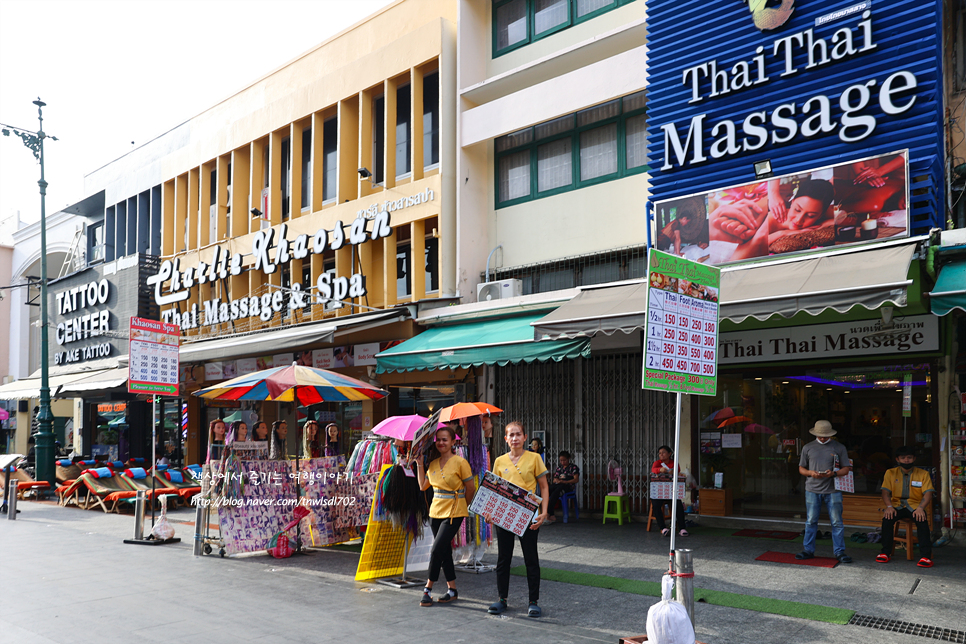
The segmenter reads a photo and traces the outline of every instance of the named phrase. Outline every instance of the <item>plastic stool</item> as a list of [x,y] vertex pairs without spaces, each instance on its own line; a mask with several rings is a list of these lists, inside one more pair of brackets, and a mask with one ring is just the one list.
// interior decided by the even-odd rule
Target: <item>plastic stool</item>
[[575,521],[579,521],[579,510],[576,491],[576,489],[570,492],[562,493],[559,498],[563,512],[563,522],[568,524],[569,518],[569,501],[573,500],[574,507]]
[[619,525],[623,525],[625,518],[629,524],[631,521],[629,508],[625,494],[610,493],[605,498],[605,503],[602,523],[606,523],[607,518],[613,518],[618,520]]

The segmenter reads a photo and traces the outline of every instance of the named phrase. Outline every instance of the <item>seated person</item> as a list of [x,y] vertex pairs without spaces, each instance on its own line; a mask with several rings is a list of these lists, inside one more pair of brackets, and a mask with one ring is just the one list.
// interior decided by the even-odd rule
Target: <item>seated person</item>
[[931,559],[931,538],[927,513],[931,511],[931,503],[934,493],[934,488],[929,473],[922,469],[915,467],[915,451],[912,447],[904,446],[896,450],[896,460],[898,467],[887,470],[881,487],[882,497],[886,507],[883,513],[882,528],[882,551],[876,558],[876,562],[889,563],[893,551],[894,527],[897,521],[904,519],[912,519],[916,524],[921,558],[916,565],[920,567],[930,567],[934,564]]
[[[668,446],[664,445],[658,449],[658,459],[652,464],[651,473],[662,477],[668,477],[675,484],[673,489],[677,488],[676,477],[672,476],[673,460],[673,450]],[[650,501],[652,513],[663,536],[669,536],[670,531],[666,526],[663,510],[665,504],[670,503],[670,499],[652,499]],[[685,511],[682,501],[678,498],[677,503],[676,529],[682,537],[690,535],[685,528]],[[680,466],[677,473],[680,475]]]
[[568,451],[564,450],[560,452],[558,459],[559,465],[554,471],[549,488],[549,495],[548,510],[550,514],[547,522],[552,524],[555,520],[553,514],[555,505],[562,494],[572,492],[579,479],[579,469],[576,465],[571,463],[571,456]]

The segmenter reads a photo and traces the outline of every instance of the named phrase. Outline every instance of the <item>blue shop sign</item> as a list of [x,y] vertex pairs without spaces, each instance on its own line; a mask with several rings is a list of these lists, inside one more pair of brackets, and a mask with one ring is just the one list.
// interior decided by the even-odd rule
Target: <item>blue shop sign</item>
[[652,171],[651,202],[754,181],[756,162],[769,161],[774,175],[784,175],[822,166],[831,166],[909,148],[910,230],[915,235],[943,225],[943,140],[941,51],[941,1],[881,0],[843,3],[820,0],[745,0],[711,0],[701,3],[653,0],[649,4],[649,146]]

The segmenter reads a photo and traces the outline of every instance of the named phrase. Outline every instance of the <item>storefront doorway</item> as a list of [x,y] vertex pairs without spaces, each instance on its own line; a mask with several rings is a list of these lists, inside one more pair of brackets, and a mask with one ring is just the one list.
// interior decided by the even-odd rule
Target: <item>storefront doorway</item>
[[700,439],[699,469],[701,487],[714,487],[716,474],[721,474],[723,486],[732,490],[735,515],[755,517],[804,518],[804,481],[797,471],[802,446],[814,439],[808,432],[816,420],[828,419],[839,434],[835,437],[846,446],[853,461],[856,493],[876,494],[885,470],[894,465],[894,449],[907,444],[927,453],[932,449],[932,363],[906,365],[886,365],[850,368],[807,368],[787,375],[765,374],[722,374],[716,397],[699,397]]

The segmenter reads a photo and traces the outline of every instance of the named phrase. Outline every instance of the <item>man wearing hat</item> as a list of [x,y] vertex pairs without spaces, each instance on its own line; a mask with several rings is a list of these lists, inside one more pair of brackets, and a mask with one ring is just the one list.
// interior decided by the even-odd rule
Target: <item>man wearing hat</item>
[[832,527],[832,538],[835,557],[842,563],[851,563],[852,559],[845,552],[844,526],[842,518],[842,493],[835,489],[833,478],[845,476],[850,472],[850,461],[846,448],[840,443],[831,439],[837,433],[828,420],[820,420],[808,431],[817,439],[803,447],[800,459],[799,473],[806,478],[805,489],[807,515],[803,551],[795,556],[798,560],[814,558],[817,528],[822,505],[826,505]]

